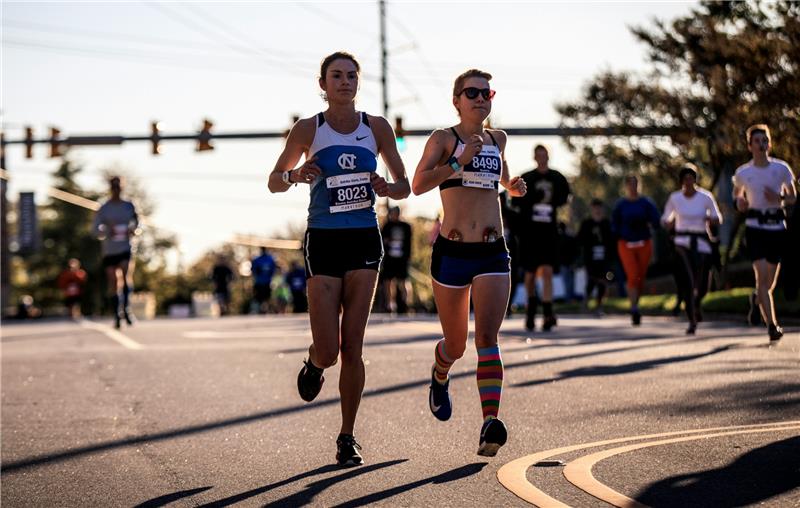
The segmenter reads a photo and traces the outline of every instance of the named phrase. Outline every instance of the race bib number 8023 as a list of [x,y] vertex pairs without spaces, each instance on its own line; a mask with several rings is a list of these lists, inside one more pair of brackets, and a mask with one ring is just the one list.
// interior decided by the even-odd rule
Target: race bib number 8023
[[334,176],[326,178],[326,185],[328,192],[330,213],[337,213],[372,207],[373,201],[373,191],[370,182],[370,173],[365,172]]

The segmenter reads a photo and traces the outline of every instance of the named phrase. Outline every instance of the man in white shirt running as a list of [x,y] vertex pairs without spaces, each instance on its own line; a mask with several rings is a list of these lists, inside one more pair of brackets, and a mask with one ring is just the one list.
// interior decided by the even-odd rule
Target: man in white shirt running
[[774,308],[773,293],[779,273],[781,257],[786,238],[786,224],[784,206],[795,204],[796,192],[792,170],[786,162],[768,156],[771,145],[771,138],[768,126],[764,124],[757,124],[749,127],[746,133],[748,147],[753,157],[750,161],[737,169],[733,178],[733,194],[737,210],[746,213],[746,232],[745,239],[754,270],[756,285],[756,298],[762,318],[767,325],[770,342],[777,342],[784,333],[777,323]]

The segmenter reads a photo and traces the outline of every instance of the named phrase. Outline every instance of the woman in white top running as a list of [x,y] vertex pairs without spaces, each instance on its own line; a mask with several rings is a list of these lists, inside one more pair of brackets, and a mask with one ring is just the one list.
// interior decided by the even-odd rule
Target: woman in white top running
[[[298,121],[289,132],[285,146],[269,177],[268,186],[271,192],[285,192],[298,183],[310,186],[310,201],[304,251],[312,344],[297,381],[299,395],[307,402],[318,396],[324,381],[323,370],[332,366],[341,358],[339,382],[342,422],[337,442],[337,463],[345,467],[364,463],[353,431],[365,381],[365,370],[362,354],[364,336],[374,296],[383,249],[375,208],[376,196],[399,200],[407,197],[410,191],[403,164],[397,150],[394,132],[385,118],[356,111],[355,105],[360,79],[360,65],[353,55],[345,52],[335,52],[325,58],[321,63],[319,85],[329,106],[324,112]],[[377,173],[377,156],[382,157],[394,182],[388,182]],[[306,160],[296,167],[302,157]]]
[[676,274],[680,277],[679,290],[683,290],[683,299],[686,303],[686,311],[689,322],[686,334],[694,334],[701,315],[700,310],[701,302],[709,288],[712,247],[707,227],[721,224],[722,217],[717,204],[712,194],[706,190],[696,185],[697,177],[697,168],[691,164],[686,164],[679,173],[680,190],[672,193],[667,201],[662,218],[662,222],[666,228],[674,230],[674,240],[676,252],[681,267]]

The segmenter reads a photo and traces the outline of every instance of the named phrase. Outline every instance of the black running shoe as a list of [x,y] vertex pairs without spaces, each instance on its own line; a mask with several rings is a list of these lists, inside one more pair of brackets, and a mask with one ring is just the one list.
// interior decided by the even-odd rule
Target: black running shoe
[[114,317],[114,328],[116,329],[120,329],[121,327],[121,317],[119,314],[119,312],[117,312]]
[[552,316],[546,316],[544,319],[542,327],[543,331],[547,332],[551,331],[553,327],[557,325],[557,321],[556,317],[551,315]]
[[757,299],[757,295],[755,293],[751,293],[749,300],[749,308],[747,317],[747,321],[750,326],[757,326],[761,321],[759,306]]
[[307,402],[314,400],[319,393],[322,387],[324,381],[323,370],[315,367],[310,360],[303,360],[304,365],[298,375],[297,381],[298,391],[302,399]]
[[505,426],[502,421],[496,418],[492,418],[484,422],[481,431],[479,444],[478,455],[491,457],[495,456],[499,448],[505,444],[507,440],[507,431]]
[[690,324],[688,328],[686,330],[686,335],[694,335],[696,331],[696,325],[692,324]]
[[641,314],[639,311],[635,311],[631,313],[631,321],[633,326],[639,326],[641,323]]
[[431,411],[436,418],[442,421],[446,421],[451,417],[452,411],[452,402],[449,393],[449,377],[445,384],[439,383],[435,378],[435,368],[432,368],[431,381],[429,393],[429,406]]
[[345,467],[357,466],[363,464],[363,459],[358,450],[363,449],[356,441],[353,435],[345,434],[340,434],[337,439],[337,449],[336,460],[338,465]]
[[126,322],[129,326],[134,324],[135,320],[135,317],[129,307],[125,307],[124,309],[123,307],[123,316]]
[[775,343],[781,339],[783,335],[783,331],[782,328],[777,326],[771,323],[768,327],[768,332],[770,340],[770,343]]
[[526,311],[525,328],[528,331],[533,331],[535,328],[535,317],[533,314]]

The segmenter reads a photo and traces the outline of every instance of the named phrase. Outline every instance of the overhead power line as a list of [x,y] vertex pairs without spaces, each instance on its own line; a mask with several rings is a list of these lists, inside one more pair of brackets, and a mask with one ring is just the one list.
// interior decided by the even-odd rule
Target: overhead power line
[[222,28],[222,23],[218,20],[206,21],[216,32],[211,32],[194,21],[160,3],[145,2],[146,5],[158,11],[189,28],[207,37],[212,36],[221,43],[238,52],[251,57],[256,57],[262,62],[272,66],[276,66],[282,70],[307,76],[309,72],[299,64],[291,60],[277,59],[268,54],[261,51],[247,40],[242,43],[243,37],[233,30],[234,35],[229,34],[230,29]]
[[[219,44],[206,41],[193,41],[160,37],[80,28],[80,29],[40,23],[14,20],[3,20],[4,29],[19,30],[46,34],[71,35],[79,38],[100,39],[107,43],[112,42],[133,43],[162,48],[168,46],[175,49],[193,51],[204,51],[202,55],[207,57],[209,51],[220,50]],[[312,59],[317,57],[316,53],[292,50],[290,53],[283,49],[263,46],[258,46],[256,49],[262,52],[281,52],[289,58],[307,58]],[[231,55],[229,51],[220,55]]]
[[[194,64],[186,60],[186,56],[168,55],[144,51],[104,49],[100,49],[51,44],[34,41],[13,39],[4,39],[3,45],[17,48],[58,53],[79,54],[89,57],[108,59],[118,62],[120,58],[142,64],[189,68],[198,70],[231,72],[272,76],[274,73],[252,67],[237,67],[213,65],[208,62],[208,58],[196,57],[205,61]],[[302,75],[306,78],[313,73],[313,70],[309,70]]]

